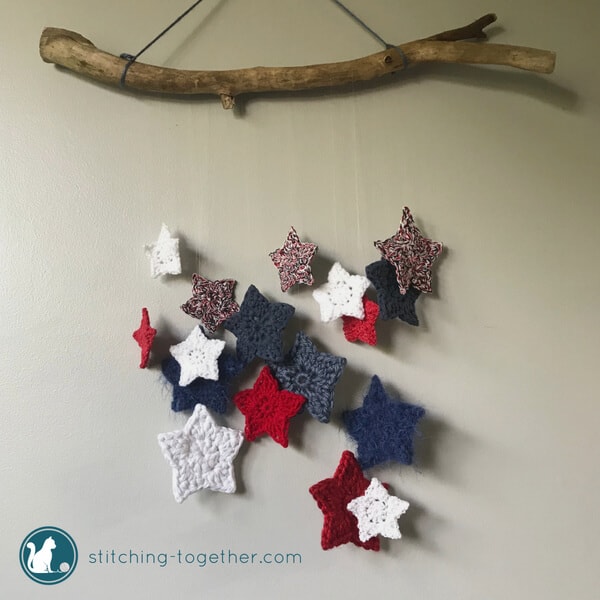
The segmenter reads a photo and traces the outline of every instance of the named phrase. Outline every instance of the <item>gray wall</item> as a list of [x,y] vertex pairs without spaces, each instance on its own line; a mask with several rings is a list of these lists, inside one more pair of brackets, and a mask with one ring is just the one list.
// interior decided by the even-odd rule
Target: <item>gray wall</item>
[[[499,0],[483,7],[475,0],[412,2],[348,2],[389,40],[406,41],[464,24],[493,8],[501,17],[493,41],[554,49],[559,53],[555,75],[541,76],[495,68],[435,67],[414,71],[376,89],[248,99],[238,114],[223,111],[218,100],[164,101],[125,94],[92,84],[42,63],[37,54],[38,37],[45,24],[73,29],[111,52],[135,51],[187,3],[60,0],[1,1],[0,29],[0,311],[2,416],[0,420],[0,568],[3,590],[12,598],[79,598],[232,597],[345,598],[368,594],[432,600],[593,599],[598,595],[598,409],[597,379],[600,284],[598,279],[600,86],[597,76],[599,6],[597,2]],[[145,305],[165,336],[182,340],[194,322],[177,308],[191,291],[188,279],[152,280],[142,246],[154,240],[163,220],[185,240],[188,271],[238,279],[238,298],[251,282],[275,300],[285,300],[267,253],[280,245],[290,225],[320,246],[319,278],[327,262],[337,259],[355,273],[379,256],[371,243],[392,233],[407,203],[426,234],[448,247],[435,272],[436,294],[418,301],[423,327],[380,325],[383,346],[373,349],[347,344],[337,323],[322,325],[308,289],[289,296],[308,332],[325,349],[347,357],[352,368],[340,386],[336,410],[359,405],[370,374],[378,373],[390,388],[429,409],[415,468],[393,467],[373,470],[414,507],[400,522],[406,536],[377,554],[346,546],[324,553],[319,544],[322,516],[306,489],[333,472],[342,450],[352,446],[338,422],[326,426],[303,418],[292,424],[294,444],[285,451],[267,438],[245,448],[239,466],[242,493],[233,496],[199,493],[177,506],[170,491],[170,471],[156,443],[156,433],[179,428],[186,419],[169,411],[169,392],[156,370],[141,371],[131,334]],[[147,57],[148,62],[186,68],[297,64],[353,58],[379,49],[329,1],[208,0]],[[164,552],[301,552],[301,566],[113,567],[87,564],[88,553],[111,548]],[[46,523],[61,526],[75,536],[81,555],[78,570],[64,583],[46,590],[25,578],[16,559],[24,534]],[[224,421],[242,428],[240,415],[232,411]]]

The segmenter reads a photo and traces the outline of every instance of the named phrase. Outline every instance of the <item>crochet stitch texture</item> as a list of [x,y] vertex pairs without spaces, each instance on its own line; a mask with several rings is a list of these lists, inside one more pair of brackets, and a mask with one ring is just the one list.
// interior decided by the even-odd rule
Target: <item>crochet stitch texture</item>
[[132,335],[140,347],[141,351],[141,357],[140,368],[146,368],[148,363],[151,349],[157,330],[151,327],[147,308],[142,308],[142,317],[140,326]]
[[254,285],[250,285],[246,293],[239,311],[231,317],[224,323],[224,327],[232,332],[238,338],[236,347],[238,356],[246,365],[257,356],[268,362],[281,362],[283,358],[283,350],[282,333],[295,311],[294,307],[288,304],[268,301]]
[[233,461],[239,450],[243,441],[243,436],[240,431],[216,425],[205,406],[198,404],[183,429],[158,435],[158,442],[164,457],[172,468],[172,484],[175,500],[180,503],[193,493],[201,489],[207,488],[218,492],[235,493],[236,485],[233,467]]
[[285,292],[291,287],[296,284],[305,284],[310,286],[314,283],[314,279],[311,270],[310,264],[318,247],[312,243],[305,243],[301,242],[293,226],[291,227],[285,242],[282,247],[268,254],[279,272],[281,286],[281,290]]
[[424,416],[425,410],[421,407],[401,401],[396,401],[387,395],[379,378],[374,375],[367,393],[364,398],[363,407],[344,413],[344,420],[348,433],[358,442],[357,454],[358,462],[364,470],[388,461],[395,461],[408,465],[412,464],[414,453],[414,438],[418,421]]
[[377,344],[377,336],[375,326],[379,313],[379,308],[378,304],[363,296],[363,304],[365,316],[363,320],[347,316],[342,316],[344,337],[350,342],[354,342],[361,341],[373,346]]
[[309,337],[304,332],[298,332],[293,346],[283,363],[272,365],[273,373],[283,389],[299,394],[307,399],[307,407],[310,414],[319,421],[325,423],[329,422],[334,399],[334,388],[342,374],[347,362],[345,358],[319,351]]
[[359,538],[358,522],[355,515],[348,510],[348,504],[354,499],[363,495],[369,485],[369,481],[364,476],[359,465],[351,451],[344,451],[333,477],[320,481],[309,488],[309,492],[313,496],[324,516],[321,540],[322,550],[327,550],[350,542],[365,549],[377,551],[381,548],[379,540],[376,536],[364,541]]
[[146,252],[150,259],[151,275],[154,278],[165,274],[177,275],[181,273],[181,264],[179,250],[179,239],[171,237],[170,231],[166,225],[162,224],[161,230],[157,241],[153,244],[146,246]]

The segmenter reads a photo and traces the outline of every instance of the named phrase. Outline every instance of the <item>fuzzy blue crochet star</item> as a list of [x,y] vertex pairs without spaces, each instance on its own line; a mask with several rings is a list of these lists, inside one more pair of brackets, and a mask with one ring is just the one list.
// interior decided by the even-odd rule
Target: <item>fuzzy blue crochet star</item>
[[418,326],[419,322],[416,312],[415,303],[421,293],[416,287],[410,286],[405,294],[401,295],[396,276],[396,272],[392,264],[383,259],[368,265],[365,269],[366,275],[376,289],[378,303],[380,310],[380,318],[387,320],[398,318],[411,325]]
[[294,307],[285,303],[271,302],[264,297],[254,285],[250,285],[238,312],[224,322],[224,327],[233,333],[237,338],[237,356],[244,364],[248,364],[254,357],[259,357],[268,362],[278,363],[283,360],[283,348],[282,333],[295,311]]
[[201,404],[218,413],[222,414],[226,412],[229,399],[228,386],[234,377],[238,375],[243,368],[243,364],[232,354],[223,352],[218,358],[219,380],[213,380],[198,378],[186,386],[179,386],[180,366],[175,358],[169,357],[162,362],[162,374],[173,387],[173,396],[171,406],[172,410],[176,412],[193,409],[197,404]]
[[425,410],[421,407],[401,401],[397,401],[387,395],[378,376],[374,375],[367,393],[364,398],[363,407],[344,413],[344,421],[349,434],[357,441],[357,460],[364,470],[384,462],[395,461],[408,465],[412,464],[414,452],[414,438],[418,421],[424,416]]
[[293,347],[287,355],[284,364],[272,364],[271,367],[282,389],[302,395],[306,398],[308,411],[314,418],[324,423],[329,422],[334,398],[334,388],[342,374],[344,368],[347,362],[345,358],[319,351],[309,337],[302,332],[298,332]]

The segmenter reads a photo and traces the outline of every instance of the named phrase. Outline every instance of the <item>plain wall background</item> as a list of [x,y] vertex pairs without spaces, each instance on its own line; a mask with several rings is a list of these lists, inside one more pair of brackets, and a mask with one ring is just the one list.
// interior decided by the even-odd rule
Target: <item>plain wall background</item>
[[[599,4],[590,0],[499,0],[490,5],[473,0],[450,2],[348,1],[383,37],[399,43],[460,26],[493,9],[500,16],[492,41],[553,49],[559,54],[555,75],[541,76],[506,69],[444,66],[420,68],[370,88],[242,99],[239,113],[223,112],[218,99],[159,100],[101,87],[41,62],[36,50],[43,25],[71,28],[112,53],[135,52],[188,3],[60,0],[0,1],[0,337],[2,341],[0,444],[0,585],[6,598],[187,598],[358,597],[366,594],[430,600],[598,598],[598,461],[600,418],[597,389],[600,282],[598,277],[600,86],[597,76]],[[348,545],[324,553],[319,546],[322,517],[307,488],[333,473],[343,449],[353,448],[337,420],[328,426],[302,418],[292,422],[293,443],[286,451],[267,438],[245,448],[237,466],[242,493],[231,496],[202,492],[177,505],[170,490],[170,471],[156,443],[157,433],[182,427],[186,417],[169,412],[169,392],[156,369],[138,370],[139,352],[131,337],[145,305],[161,334],[160,350],[185,336],[195,323],[177,307],[190,296],[189,274],[197,270],[209,278],[235,277],[239,301],[250,282],[274,300],[293,302],[301,325],[324,349],[347,357],[350,365],[336,395],[336,414],[360,403],[370,375],[378,372],[389,389],[429,409],[415,468],[395,466],[372,470],[413,506],[399,523],[406,536],[376,555]],[[355,273],[379,257],[371,242],[392,235],[407,204],[425,234],[447,246],[435,269],[435,294],[418,301],[422,327],[380,323],[381,347],[348,345],[338,323],[322,325],[308,287],[284,297],[267,253],[281,245],[290,226],[321,248],[315,271],[321,284],[333,259]],[[147,62],[187,68],[323,63],[377,52],[377,43],[353,24],[331,1],[207,0],[146,57]],[[87,553],[103,548],[167,551],[301,552],[301,567],[99,567],[86,564]],[[77,572],[65,583],[45,589],[24,577],[17,560],[20,543],[29,531],[46,523],[63,527],[75,537],[81,554]],[[184,243],[186,277],[152,281],[142,246],[155,240],[164,221]],[[232,411],[224,421],[242,428],[241,415]]]

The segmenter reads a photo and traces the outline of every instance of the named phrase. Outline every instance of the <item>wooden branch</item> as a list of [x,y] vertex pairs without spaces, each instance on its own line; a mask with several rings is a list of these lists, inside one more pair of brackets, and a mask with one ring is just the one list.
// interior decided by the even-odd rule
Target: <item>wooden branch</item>
[[[220,96],[224,108],[233,108],[236,95],[247,93],[306,90],[326,87],[332,87],[379,78],[418,64],[432,62],[501,65],[541,73],[551,73],[556,65],[554,52],[523,47],[462,41],[473,39],[486,39],[484,28],[496,20],[496,15],[489,14],[464,27],[448,31],[420,40],[399,45],[396,49],[389,49],[357,59],[333,63],[288,67],[260,67],[215,71],[171,69],[135,62],[129,68],[126,78],[126,89],[144,92],[187,95],[214,94]],[[127,61],[97,48],[88,40],[79,34],[64,29],[44,28],[40,41],[40,55],[45,62],[54,63],[99,82],[119,86]]]

